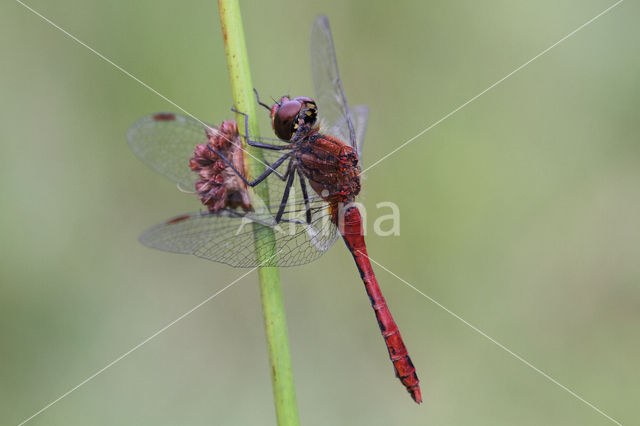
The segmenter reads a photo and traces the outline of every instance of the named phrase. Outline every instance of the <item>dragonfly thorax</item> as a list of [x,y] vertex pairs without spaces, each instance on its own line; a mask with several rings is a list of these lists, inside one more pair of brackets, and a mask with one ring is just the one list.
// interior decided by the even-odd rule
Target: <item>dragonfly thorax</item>
[[360,171],[357,155],[350,146],[335,138],[312,129],[306,137],[300,141],[296,153],[297,166],[309,182],[314,191],[326,201],[330,203],[347,203],[353,201],[359,193],[361,188],[359,175]]

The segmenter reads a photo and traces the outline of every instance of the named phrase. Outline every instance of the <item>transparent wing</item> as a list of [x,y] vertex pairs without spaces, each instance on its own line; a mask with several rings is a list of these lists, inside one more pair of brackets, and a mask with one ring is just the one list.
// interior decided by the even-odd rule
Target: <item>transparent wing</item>
[[355,105],[351,110],[351,115],[353,119],[355,131],[356,141],[356,151],[359,159],[363,158],[362,157],[362,150],[365,137],[366,131],[369,115],[369,108],[365,105]]
[[189,166],[189,160],[193,155],[194,150],[198,144],[207,143],[208,139],[205,132],[205,125],[193,118],[171,113],[157,113],[142,118],[132,125],[127,134],[127,139],[133,151],[140,160],[162,175],[177,183],[185,189],[192,189],[197,176],[191,170]]
[[[143,233],[140,239],[145,245],[162,250],[195,255],[234,266],[245,267],[258,266],[253,230],[254,223],[274,228],[277,258],[267,260],[263,266],[277,265],[290,266],[307,263],[317,258],[338,239],[338,231],[331,221],[330,206],[296,175],[286,202],[283,198],[286,182],[284,176],[289,162],[285,160],[267,180],[269,199],[265,201],[252,192],[252,210],[247,212],[240,210],[225,210],[215,213],[198,213],[183,215],[151,228]],[[133,125],[127,135],[131,148],[141,160],[155,170],[187,189],[193,189],[197,176],[191,172],[189,161],[197,144],[209,142],[203,124],[191,118],[171,113],[161,113],[144,117]],[[271,164],[287,152],[262,150],[265,163]],[[284,203],[281,220],[276,224],[275,218]],[[257,244],[269,244],[266,239]]]
[[356,150],[356,136],[353,124],[351,120],[348,106],[338,71],[336,57],[329,24],[327,17],[322,14],[314,20],[311,31],[311,40],[310,44],[312,76],[316,95],[315,101],[318,105],[318,113],[321,119],[322,131],[350,144]]
[[[247,213],[231,210],[223,210],[217,213],[195,213],[177,217],[147,230],[139,237],[142,243],[153,248],[176,253],[190,254],[236,267],[275,266],[293,266],[308,263],[320,257],[338,238],[338,229],[333,225],[328,209],[314,207],[311,224],[307,223],[304,212],[300,217],[299,207],[291,206],[282,221],[275,225],[270,209]],[[259,259],[256,253],[256,246],[269,246],[274,244],[276,255],[266,259]],[[256,238],[253,227],[261,225],[272,228],[274,232],[274,238],[267,236]]]
[[[350,115],[353,121],[354,128],[355,134],[356,148],[356,152],[359,159],[361,159],[362,149],[366,132],[369,114],[369,108],[365,105],[356,105],[350,109]],[[344,121],[344,116],[338,123],[338,128]]]
[[[178,114],[162,112],[149,115],[142,118],[132,125],[127,134],[127,139],[133,151],[140,160],[162,175],[177,183],[185,190],[192,190],[198,177],[189,167],[189,161],[192,156],[197,145],[207,143],[206,127],[216,128],[189,117]],[[283,154],[282,152],[263,150],[264,161],[268,164],[272,163]],[[259,138],[261,142],[273,143],[279,139]]]

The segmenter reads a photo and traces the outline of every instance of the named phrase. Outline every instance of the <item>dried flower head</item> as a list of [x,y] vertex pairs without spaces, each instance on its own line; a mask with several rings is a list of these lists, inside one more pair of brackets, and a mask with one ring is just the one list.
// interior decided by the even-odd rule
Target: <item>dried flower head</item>
[[190,168],[200,176],[195,185],[199,198],[209,211],[214,212],[227,208],[234,208],[241,207],[245,210],[251,210],[251,202],[246,184],[221,156],[227,159],[240,174],[245,177],[244,152],[241,147],[241,139],[235,121],[224,121],[218,128],[206,127],[206,133],[209,140],[207,144],[198,144],[194,151],[194,155],[190,160]]

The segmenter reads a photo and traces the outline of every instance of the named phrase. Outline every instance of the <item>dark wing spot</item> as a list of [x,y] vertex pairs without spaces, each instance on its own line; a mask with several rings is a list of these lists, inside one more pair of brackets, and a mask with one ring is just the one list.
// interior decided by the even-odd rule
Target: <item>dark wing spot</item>
[[188,219],[191,217],[188,215],[182,215],[184,216],[179,216],[168,221],[167,220],[167,224],[172,224],[177,223]]
[[153,119],[157,121],[168,121],[175,120],[175,115],[171,113],[158,113],[153,116]]

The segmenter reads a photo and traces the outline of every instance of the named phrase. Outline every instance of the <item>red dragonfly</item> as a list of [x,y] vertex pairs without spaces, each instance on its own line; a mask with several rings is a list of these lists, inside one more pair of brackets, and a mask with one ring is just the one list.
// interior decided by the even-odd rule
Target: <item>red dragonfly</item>
[[[269,110],[273,129],[278,139],[246,137],[247,144],[263,149],[267,167],[264,173],[250,182],[246,177],[240,138],[235,122],[225,122],[219,127],[208,126],[192,118],[170,113],[161,113],[144,117],[133,125],[127,135],[131,147],[141,160],[184,188],[194,189],[209,211],[178,216],[145,231],[140,242],[157,249],[194,255],[238,267],[271,266],[293,266],[307,263],[320,257],[341,235],[354,259],[364,283],[397,376],[417,404],[422,401],[418,377],[397,326],[382,294],[367,254],[361,215],[354,201],[360,190],[360,158],[369,109],[362,105],[349,109],[341,83],[328,19],[321,15],[313,23],[311,34],[311,62],[317,101],[304,97],[291,98],[284,96],[271,107],[261,102],[256,93],[258,103]],[[259,262],[255,245],[275,243],[277,256]],[[274,228],[273,240],[257,241],[251,223]],[[274,204],[266,203],[252,193],[252,188],[268,180],[269,200],[280,200]],[[245,114],[245,136],[249,133]],[[318,122],[319,111],[323,119]]]

